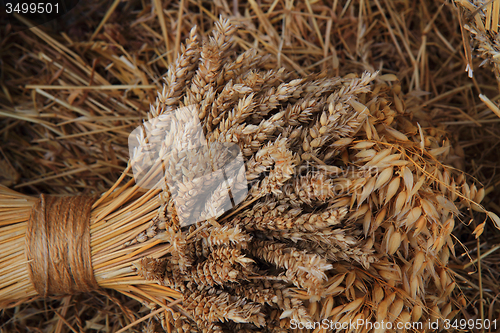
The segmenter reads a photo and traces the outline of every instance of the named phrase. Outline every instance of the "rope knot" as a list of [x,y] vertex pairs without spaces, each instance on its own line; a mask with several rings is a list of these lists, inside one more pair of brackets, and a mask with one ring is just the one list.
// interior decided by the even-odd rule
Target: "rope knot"
[[59,197],[42,194],[37,202],[32,208],[28,224],[26,236],[26,253],[31,281],[38,294],[44,297],[51,296],[73,294],[95,290],[99,287],[94,276],[91,259],[90,236],[90,212],[95,199],[82,196],[75,196]]

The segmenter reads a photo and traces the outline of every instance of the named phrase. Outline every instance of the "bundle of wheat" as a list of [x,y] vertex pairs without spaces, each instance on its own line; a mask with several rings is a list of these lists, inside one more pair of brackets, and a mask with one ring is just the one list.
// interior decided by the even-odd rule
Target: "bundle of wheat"
[[[450,298],[456,285],[447,264],[455,246],[451,234],[462,206],[478,210],[485,191],[467,183],[463,174],[448,166],[456,156],[453,148],[438,129],[421,127],[406,108],[395,76],[372,73],[327,78],[320,74],[301,78],[285,70],[264,70],[266,58],[258,56],[253,48],[235,55],[232,37],[236,29],[223,19],[217,24],[212,38],[200,44],[194,30],[165,79],[166,83],[143,126],[155,137],[136,136],[139,147],[132,153],[129,165],[114,186],[97,200],[89,198],[25,197],[2,187],[0,195],[0,306],[10,306],[35,297],[86,291],[100,287],[112,288],[163,311],[162,323],[167,331],[201,331],[252,330],[286,331],[298,327],[310,328],[325,318],[339,326],[362,319],[368,323],[358,330],[363,331],[375,322],[404,323],[451,318],[457,313]],[[208,165],[196,165],[183,149],[166,149],[179,134],[165,117],[194,106],[198,117],[191,120],[181,113],[178,122],[199,123],[204,133],[190,131],[183,140],[207,138],[207,154],[215,157],[219,166],[235,158],[230,149],[219,151],[216,144],[235,144],[244,160],[248,192],[243,201],[228,211],[219,186],[200,187],[199,172],[204,175]],[[145,146],[156,145],[161,151],[149,170],[123,184],[131,169],[141,163]],[[193,204],[203,191],[208,199],[202,204]],[[183,226],[182,222],[194,216],[199,223]],[[164,186],[174,178],[182,182],[172,187]],[[500,226],[500,220],[492,212],[487,214]],[[70,250],[78,245],[80,253]]]

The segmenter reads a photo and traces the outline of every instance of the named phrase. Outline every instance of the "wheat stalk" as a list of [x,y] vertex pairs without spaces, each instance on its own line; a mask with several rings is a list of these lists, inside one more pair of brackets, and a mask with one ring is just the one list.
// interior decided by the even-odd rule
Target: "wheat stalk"
[[[206,332],[240,329],[249,330],[264,326],[277,331],[290,329],[292,321],[304,323],[326,319],[338,322],[360,319],[389,322],[452,318],[456,312],[451,298],[455,285],[447,263],[455,248],[451,233],[463,207],[484,211],[480,204],[485,191],[468,184],[463,174],[447,165],[455,149],[432,128],[424,128],[411,120],[396,79],[391,76],[377,77],[377,73],[328,78],[317,75],[301,78],[285,69],[266,71],[255,49],[237,55],[232,36],[235,30],[226,20],[217,23],[213,38],[200,45],[193,30],[182,53],[168,72],[165,84],[143,125],[158,134],[150,139],[138,134],[139,147],[132,153],[129,166],[115,185],[93,204],[90,220],[91,251],[94,276],[99,286],[117,290],[154,308],[170,309],[169,302],[183,298],[183,302],[172,304],[173,313],[163,314],[178,331],[195,329]],[[0,299],[5,307],[37,296],[27,274],[23,238],[34,199],[2,188],[0,200],[0,272]],[[174,114],[181,125],[199,122],[203,133],[193,130],[186,133],[186,142],[194,142],[204,136],[209,141],[206,150],[200,150],[200,155],[217,156],[213,171],[233,157],[229,151],[219,151],[216,144],[235,144],[242,152],[249,189],[246,198],[229,212],[226,208],[220,185],[203,188],[208,179],[196,180],[210,165],[209,159],[193,160],[182,145],[168,150],[180,132],[168,119]],[[159,147],[159,156],[141,179],[125,181],[133,165],[143,160],[145,144]],[[184,218],[197,218],[199,222],[188,227],[181,225]],[[201,193],[209,198],[203,205],[192,205]],[[184,182],[173,187],[165,186],[166,178]],[[196,119],[190,118],[189,107],[194,104]]]

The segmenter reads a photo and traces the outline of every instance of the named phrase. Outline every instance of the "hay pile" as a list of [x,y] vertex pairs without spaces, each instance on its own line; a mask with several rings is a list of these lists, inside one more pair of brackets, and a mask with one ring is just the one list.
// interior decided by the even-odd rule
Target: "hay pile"
[[[317,90],[318,82],[332,80],[330,91],[325,88],[315,97],[307,96],[307,90],[301,94],[274,101],[273,107],[244,121],[258,127],[249,129],[259,131],[260,120],[271,118],[276,124],[268,139],[241,142],[242,150],[247,149],[247,158],[257,157],[257,152],[252,150],[252,141],[257,141],[261,146],[269,141],[270,145],[265,156],[270,170],[256,178],[259,182],[252,185],[256,200],[251,205],[220,222],[222,229],[227,223],[227,232],[232,231],[234,236],[243,235],[239,238],[245,258],[252,258],[254,263],[239,259],[233,263],[237,270],[236,278],[226,275],[231,279],[247,279],[242,285],[252,285],[262,294],[272,292],[273,283],[284,283],[284,301],[273,302],[274,297],[253,299],[248,294],[247,312],[234,311],[236,320],[240,315],[247,320],[251,318],[258,324],[262,322],[256,308],[268,316],[269,325],[277,325],[282,314],[284,326],[292,318],[318,318],[325,315],[330,306],[333,318],[345,320],[358,313],[363,316],[374,315],[373,319],[384,318],[396,319],[399,309],[400,320],[418,314],[418,304],[431,306],[427,309],[422,307],[423,317],[454,315],[459,306],[465,305],[458,316],[478,308],[473,302],[475,298],[483,298],[482,283],[489,283],[487,293],[494,293],[495,287],[486,279],[482,281],[480,271],[471,278],[479,277],[479,283],[468,284],[463,290],[467,293],[471,291],[473,296],[469,301],[455,290],[450,296],[445,288],[452,289],[454,279],[461,283],[460,275],[445,268],[447,253],[450,249],[450,233],[453,226],[447,217],[456,214],[444,211],[431,212],[431,207],[444,205],[449,211],[454,212],[453,206],[441,201],[440,195],[455,200],[452,190],[446,186],[449,177],[450,183],[459,173],[443,166],[442,161],[466,168],[481,180],[496,182],[491,174],[491,164],[485,163],[479,168],[468,158],[464,162],[461,146],[465,148],[466,157],[471,157],[483,151],[488,161],[495,161],[495,154],[487,154],[488,149],[475,149],[478,145],[494,146],[495,142],[481,135],[492,133],[490,139],[495,137],[495,130],[488,128],[479,132],[474,128],[460,131],[461,145],[454,144],[460,138],[451,136],[452,144],[442,140],[446,136],[443,127],[434,127],[438,123],[449,125],[457,122],[463,126],[484,124],[490,116],[483,111],[474,113],[469,92],[473,87],[473,83],[460,78],[464,65],[455,53],[462,47],[460,37],[455,34],[460,25],[452,9],[424,2],[410,5],[406,2],[394,1],[368,5],[364,2],[351,2],[335,5],[317,2],[309,6],[300,3],[291,8],[286,8],[280,4],[267,4],[261,9],[253,2],[239,8],[240,14],[235,16],[231,7],[222,2],[207,8],[187,3],[179,8],[166,4],[165,12],[176,33],[174,38],[161,39],[159,32],[166,33],[159,17],[149,14],[155,11],[153,6],[135,12],[129,8],[119,8],[119,14],[130,18],[135,24],[128,30],[114,23],[103,24],[104,34],[95,34],[93,42],[70,43],[67,39],[58,39],[58,45],[48,38],[46,44],[35,43],[38,50],[29,57],[16,56],[21,50],[9,54],[14,60],[8,62],[12,64],[18,61],[18,70],[23,72],[24,83],[47,85],[43,87],[30,86],[23,91],[13,78],[19,79],[18,73],[9,72],[7,93],[2,94],[7,111],[1,111],[6,115],[4,135],[16,134],[16,142],[3,146],[6,169],[12,170],[8,185],[19,184],[33,192],[70,193],[86,191],[101,192],[112,185],[128,158],[126,150],[126,137],[130,131],[145,114],[146,105],[153,101],[155,89],[151,89],[151,82],[157,86],[168,64],[173,62],[175,52],[165,52],[165,50],[181,50],[180,38],[187,37],[192,26],[197,22],[201,36],[213,28],[212,21],[220,14],[230,16],[244,28],[235,32],[234,40],[235,44],[230,50],[241,52],[255,46],[257,55],[273,54],[264,64],[248,50],[247,59],[258,59],[253,63],[245,63],[241,66],[264,70],[278,68],[284,65],[289,69],[281,72],[271,72],[282,81],[259,81],[257,72],[253,91],[238,91],[239,87],[234,88],[235,94],[230,97],[215,89],[209,97],[215,100],[228,98],[227,109],[222,108],[220,120],[234,117],[227,111],[238,105],[237,101],[253,93],[251,107],[264,98],[267,91],[273,97],[282,83],[290,85],[294,79],[301,79],[295,88],[299,91],[302,86]],[[216,309],[209,304],[227,304],[227,311],[231,310],[230,303],[243,307],[242,302],[220,292],[224,289],[234,295],[238,292],[245,295],[248,291],[231,284],[227,287],[220,286],[217,279],[210,280],[210,276],[197,261],[208,260],[217,263],[225,254],[212,249],[214,245],[199,240],[210,236],[209,231],[217,230],[217,224],[206,226],[208,231],[192,236],[189,230],[182,233],[173,225],[165,223],[172,220],[172,215],[163,223],[158,222],[159,230],[166,228],[168,232],[190,240],[181,246],[194,249],[190,251],[174,251],[171,255],[181,258],[183,253],[191,253],[194,258],[185,258],[192,266],[187,266],[182,261],[169,259],[170,266],[162,261],[144,260],[140,271],[146,276],[161,280],[180,290],[199,285],[204,287],[191,297],[184,312],[179,308],[180,317],[174,320],[168,312],[163,312],[165,326],[170,318],[173,326],[193,327],[193,320],[205,325],[212,319],[216,319],[219,314],[208,312],[206,317],[199,317],[193,309],[195,304],[207,304],[205,310]],[[45,314],[47,326],[60,330],[67,325],[77,327],[99,327],[103,330],[113,331],[135,318],[128,311],[107,307],[115,314],[110,316],[113,324],[104,323],[106,316],[89,314],[84,325],[77,304],[69,301],[74,298],[66,298],[62,304],[66,318],[63,322],[60,315]],[[349,111],[343,117],[356,116],[351,120],[370,125],[340,127],[345,132],[337,137],[326,136],[320,131],[324,125],[318,109],[327,107],[330,103],[329,98],[335,90],[339,96],[332,97]],[[293,253],[301,260],[327,260],[315,277],[305,275],[294,265],[272,259],[272,250],[286,254]],[[194,102],[203,107],[200,97],[209,93],[202,87],[184,95],[174,88],[169,95],[159,99],[159,104],[173,107]],[[465,184],[463,177],[455,178],[455,188],[464,194],[459,205],[470,205],[469,199],[480,199],[483,192]],[[323,287],[332,289],[318,302],[314,296],[316,292],[308,284],[307,279],[314,278],[321,280],[323,272],[329,278]],[[40,66],[36,56],[43,60],[43,52],[54,52],[54,57],[44,64],[51,75],[46,78],[25,75]],[[431,218],[424,223],[430,233],[418,232],[406,225],[408,214],[417,215],[420,206],[420,215],[412,222],[423,224],[421,216],[432,216],[437,222]],[[6,325],[30,325],[26,314],[34,310],[36,305],[23,305],[23,309]],[[379,169],[369,168],[371,159],[378,157],[388,153],[389,159],[395,158],[396,164],[382,164]],[[307,116],[294,123],[287,123],[288,119],[282,119],[275,115],[283,111],[287,113],[302,112],[303,108]],[[465,242],[481,220],[476,221],[470,230],[456,222],[455,233]],[[279,282],[258,282],[254,275],[266,267],[266,275],[282,276]],[[373,73],[381,65],[384,73],[394,73],[400,81],[394,81],[394,76],[380,74],[378,78],[367,75],[361,77],[347,73],[362,73],[365,69]],[[339,194],[345,201],[332,199],[333,195],[320,186],[314,185],[317,180],[343,190],[335,194],[335,199]],[[472,316],[494,318],[496,312],[492,296],[488,302],[490,312],[472,312]],[[338,92],[341,85],[349,92],[349,87],[359,87],[361,91],[346,95],[347,103]],[[483,79],[481,89],[491,89],[491,79],[475,72],[475,80]],[[125,95],[114,89],[104,90],[107,83],[119,83],[124,85]],[[169,87],[174,86],[178,73],[181,80],[186,76],[185,72],[181,75],[175,70],[168,75]],[[18,105],[26,105],[26,109],[40,110],[37,104],[54,113],[43,112],[39,114],[32,112],[19,113],[24,109]],[[225,123],[219,122],[210,129],[224,133],[233,127],[226,127]],[[281,122],[296,128],[302,126],[296,137],[286,131]],[[297,221],[303,222],[293,234],[282,229]],[[94,84],[93,74],[101,80],[97,91],[83,87]],[[317,103],[310,106],[297,106],[298,100],[307,98]],[[96,308],[103,299],[96,298],[87,301],[86,307]],[[117,303],[124,307],[134,307],[141,311],[147,311],[123,299]],[[50,90],[54,82],[65,86],[69,84],[75,88]],[[214,87],[226,87],[229,82],[219,76]],[[19,122],[27,120],[33,124],[28,130],[21,130]],[[434,280],[437,273],[447,277],[445,286]],[[416,239],[425,239],[428,243],[413,244],[407,241],[416,234]],[[215,77],[224,66],[211,61]],[[280,248],[276,249],[267,246],[268,237],[272,237]],[[395,191],[393,198],[386,203],[383,197],[388,190]],[[109,60],[101,64],[93,64],[88,60],[96,57]],[[471,266],[466,263],[455,266],[455,271],[459,272]],[[307,73],[313,73],[322,70],[328,75],[307,77]],[[193,272],[186,282],[185,274],[174,273],[188,269]],[[48,132],[54,133],[55,140],[48,141],[44,138]],[[193,67],[188,72],[194,75],[199,63],[193,60]],[[244,108],[233,120],[239,124],[239,116],[246,117]],[[87,32],[81,26],[78,27],[84,36],[90,36],[94,29]],[[38,163],[50,152],[51,162]],[[421,179],[426,185],[412,193]],[[273,192],[264,198],[260,198],[259,189],[264,189],[262,193]],[[275,161],[292,160],[286,167]],[[328,242],[336,245],[324,249],[325,237]],[[431,96],[422,94],[421,89],[434,92]],[[208,71],[203,73],[208,76],[207,83],[214,79]],[[252,243],[262,245],[258,250],[252,250]],[[411,14],[412,7],[418,7],[418,15]],[[295,169],[293,174],[277,171],[290,169]],[[46,178],[33,183],[40,173]],[[59,46],[66,45],[71,48],[69,53]],[[421,128],[411,119],[411,115],[417,118]],[[403,226],[397,223],[402,217],[406,218]],[[420,26],[414,22],[430,22],[425,26]],[[128,86],[139,82],[143,84],[136,88]],[[282,212],[292,211],[292,215],[282,216]],[[342,74],[343,78],[331,79],[336,74]],[[34,39],[33,35],[25,33],[23,37]],[[300,183],[300,188],[292,184],[294,179]],[[347,248],[349,256],[338,250]],[[72,68],[58,73],[57,68]],[[280,188],[281,182],[293,185]],[[171,280],[165,281],[165,276],[176,276]],[[258,301],[271,303],[271,305],[259,305]],[[207,71],[207,66],[202,65],[200,72]],[[280,212],[281,219],[275,218],[276,211]],[[437,270],[433,272],[430,263],[434,263]],[[58,118],[73,120],[61,123]],[[116,47],[116,40],[120,41],[122,48]],[[352,309],[344,308],[344,304],[351,304]],[[147,45],[138,53],[139,45]],[[10,309],[2,315],[10,317]],[[41,29],[38,36],[47,36]],[[386,280],[394,280],[393,285],[387,284]],[[77,108],[72,106],[75,101],[80,104]],[[207,129],[213,126],[205,120]],[[412,173],[413,181],[412,185],[408,171]],[[315,237],[307,236],[316,233],[322,236]],[[488,245],[483,243],[480,248],[487,249]],[[36,99],[32,98],[31,91],[35,91]],[[113,21],[112,15],[106,15],[107,19]],[[203,14],[187,15],[195,11]],[[227,138],[231,140],[235,133],[231,133]],[[103,71],[104,66],[110,66],[108,71]],[[56,55],[62,49],[62,58]],[[74,64],[80,58],[82,65]],[[90,115],[81,113],[90,109]],[[254,238],[248,242],[248,233]],[[295,19],[302,24],[293,25]],[[382,182],[389,174],[392,178]],[[304,215],[299,220],[295,214]],[[389,309],[384,316],[384,306]],[[217,264],[207,265],[216,269]],[[287,112],[287,104],[293,110]],[[182,20],[176,21],[177,13]],[[221,232],[215,233],[218,237],[222,237]],[[262,89],[254,91],[259,84]],[[454,24],[442,23],[451,20]],[[216,286],[216,291],[207,287]],[[394,210],[402,206],[399,213]],[[486,192],[491,192],[493,188],[489,187]],[[456,304],[448,305],[453,299]],[[358,101],[363,107],[351,101]],[[251,132],[244,135],[250,136],[255,133]],[[395,293],[395,286],[401,287]],[[371,291],[365,296],[365,289]],[[113,130],[113,135],[105,134]],[[333,214],[337,218],[327,218]],[[45,90],[51,91],[48,97]],[[299,206],[301,211],[293,210]],[[386,207],[384,216],[380,215]],[[464,274],[468,280],[472,277]],[[416,267],[423,260],[420,268]],[[181,86],[186,89],[194,87]],[[428,13],[436,13],[433,17]],[[322,166],[325,162],[329,167]],[[280,200],[285,202],[282,207]]]

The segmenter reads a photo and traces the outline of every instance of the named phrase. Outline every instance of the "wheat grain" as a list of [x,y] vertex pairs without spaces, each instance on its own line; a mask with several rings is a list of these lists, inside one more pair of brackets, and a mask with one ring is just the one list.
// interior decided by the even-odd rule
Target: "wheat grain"
[[[222,19],[209,40],[200,44],[193,29],[175,64],[169,68],[163,88],[136,138],[139,145],[131,156],[131,165],[146,157],[148,143],[159,150],[151,170],[143,167],[145,177],[135,185],[131,182],[106,194],[93,210],[91,230],[94,272],[99,283],[115,288],[120,278],[137,278],[137,274],[156,284],[169,287],[184,295],[184,301],[168,319],[178,331],[222,332],[227,329],[255,330],[265,325],[269,330],[289,332],[291,319],[303,322],[330,319],[341,323],[361,319],[395,322],[425,321],[439,314],[445,317],[453,314],[454,305],[450,301],[455,285],[448,271],[447,263],[454,250],[452,232],[461,208],[479,209],[486,190],[467,183],[465,177],[444,163],[455,151],[439,132],[428,125],[422,126],[411,119],[399,85],[391,73],[378,78],[376,73],[351,74],[344,77],[300,76],[286,69],[268,70],[257,51],[251,48],[238,55],[234,38],[235,28]],[[0,205],[11,209],[0,211],[0,262],[2,282],[0,286],[0,300],[36,295],[29,285],[28,276],[12,264],[21,262],[25,252],[17,249],[29,214],[24,211],[33,203],[1,188]],[[221,176],[216,173],[235,155],[215,144],[234,143],[242,152],[249,195],[233,207]],[[170,295],[144,297],[148,289],[139,289],[141,293],[132,293],[137,299],[163,305]],[[207,141],[207,147],[190,153],[188,147],[203,140]],[[184,143],[175,140],[182,132],[182,126],[187,126]],[[183,219],[199,221],[196,225],[183,226]],[[149,183],[160,186],[144,190],[140,187]],[[498,216],[488,213],[491,219],[500,226]],[[196,130],[197,121],[203,131]]]

